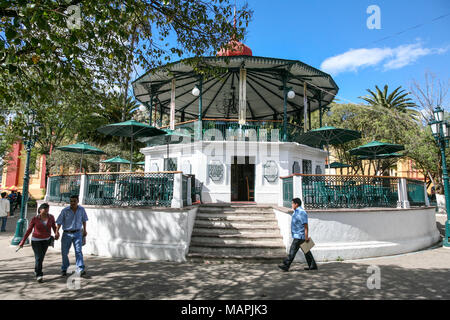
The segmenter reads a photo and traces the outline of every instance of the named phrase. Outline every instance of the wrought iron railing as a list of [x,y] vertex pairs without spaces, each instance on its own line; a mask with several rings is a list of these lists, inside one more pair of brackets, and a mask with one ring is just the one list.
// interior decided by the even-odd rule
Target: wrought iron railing
[[80,189],[80,185],[81,175],[65,175],[63,176],[50,176],[49,179],[50,186],[49,195],[49,201],[57,202],[70,203],[70,195],[79,195]]
[[170,207],[173,196],[174,173],[164,172],[158,173],[121,173],[87,174],[87,189],[85,199],[86,205],[103,205],[126,206],[151,206]]
[[[300,189],[300,185],[293,186],[301,180],[301,186],[303,202],[303,207],[309,209],[346,208],[385,207],[398,207],[399,195],[398,186],[399,178],[395,177],[374,176],[326,175],[297,174],[286,177],[282,177],[283,183],[283,205],[286,207],[291,207],[291,201],[294,195],[293,192],[294,188]],[[294,175],[302,179],[294,179]]]
[[304,204],[306,208],[352,208],[375,207],[397,207],[398,201],[398,178],[393,177],[371,176],[348,176],[326,175],[302,175],[302,189]]
[[282,180],[283,182],[283,206],[286,207],[291,208],[292,201],[293,197],[293,177],[289,177]]
[[[227,140],[248,141],[282,141],[283,129],[283,120],[247,120],[246,124],[240,125],[237,119],[218,119],[204,118],[202,121],[202,139],[210,141],[210,140],[219,141]],[[287,126],[287,141],[293,142],[297,141],[298,137],[303,133],[303,127],[294,124],[288,123]],[[192,120],[186,122],[175,124],[175,129],[182,129],[191,134],[193,138],[196,137],[196,131],[199,125],[197,120]],[[165,126],[161,128],[166,128],[169,126]]]
[[425,197],[425,195],[424,182],[422,181],[410,179],[406,179],[407,190],[407,194],[408,200],[411,206],[421,206],[426,204]]

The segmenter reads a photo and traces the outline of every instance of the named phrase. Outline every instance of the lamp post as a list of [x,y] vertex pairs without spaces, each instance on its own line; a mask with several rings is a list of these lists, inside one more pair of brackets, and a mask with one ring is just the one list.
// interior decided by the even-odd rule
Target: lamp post
[[[29,167],[31,151],[37,139],[38,131],[39,133],[40,123],[36,119],[36,115],[33,111],[28,116],[26,126],[23,131],[24,142],[27,154],[26,157],[26,164],[25,168],[22,195],[22,203],[20,211],[20,217],[17,222],[15,234],[11,242],[11,245],[18,245],[22,239],[25,233],[27,225],[26,214],[28,198],[29,180]],[[25,244],[29,243],[28,239]]]
[[444,188],[446,207],[447,216],[447,220],[445,224],[445,237],[443,243],[443,247],[450,247],[449,236],[450,238],[450,197],[449,180],[446,162],[445,149],[449,146],[450,130],[450,124],[446,121],[444,121],[444,112],[439,106],[433,111],[434,115],[434,120],[429,122],[433,135],[440,149],[442,158],[443,179],[444,183]]

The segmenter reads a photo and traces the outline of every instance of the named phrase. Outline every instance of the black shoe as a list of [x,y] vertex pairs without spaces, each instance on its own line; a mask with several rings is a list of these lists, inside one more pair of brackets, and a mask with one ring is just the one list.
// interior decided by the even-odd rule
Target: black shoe
[[86,274],[86,270],[85,272],[84,270],[80,272],[80,276],[85,276]]
[[277,266],[279,267],[279,268],[284,271],[287,272],[289,271],[289,267],[285,266],[287,265],[282,264]]
[[61,276],[65,277],[66,275],[67,277],[67,272],[65,271],[61,271]]
[[315,267],[311,267],[313,268],[307,267],[305,267],[304,270],[318,270],[317,266]]
[[43,281],[43,276],[39,276],[36,278],[37,282],[42,283]]

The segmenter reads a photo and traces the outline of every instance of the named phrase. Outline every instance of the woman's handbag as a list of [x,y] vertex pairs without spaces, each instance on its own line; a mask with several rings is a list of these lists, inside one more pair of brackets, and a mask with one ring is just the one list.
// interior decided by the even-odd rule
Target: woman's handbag
[[54,247],[54,239],[55,241],[54,236],[51,236],[48,241],[48,245],[52,247]]

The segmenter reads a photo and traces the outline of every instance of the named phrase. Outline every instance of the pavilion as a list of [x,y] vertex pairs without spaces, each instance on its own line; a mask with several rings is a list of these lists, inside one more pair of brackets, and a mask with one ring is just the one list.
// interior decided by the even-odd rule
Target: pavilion
[[161,126],[163,114],[170,114],[170,129],[179,129],[191,135],[191,139],[186,139],[171,148],[171,158],[166,158],[165,147],[152,144],[152,139],[146,139],[148,145],[140,151],[146,156],[145,172],[172,171],[178,170],[195,175],[197,184],[203,184],[202,198],[209,202],[254,201],[258,203],[277,203],[279,190],[278,183],[279,176],[295,173],[324,173],[326,154],[323,150],[298,143],[297,139],[303,133],[311,129],[311,112],[319,110],[320,118],[339,90],[331,76],[300,61],[253,56],[251,49],[239,42],[232,40],[229,44],[230,48],[219,51],[217,56],[202,58],[200,64],[211,76],[207,77],[195,72],[190,58],[149,71],[133,82],[134,96],[149,109],[151,119],[154,112],[158,111],[161,117],[154,125]]

